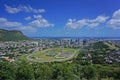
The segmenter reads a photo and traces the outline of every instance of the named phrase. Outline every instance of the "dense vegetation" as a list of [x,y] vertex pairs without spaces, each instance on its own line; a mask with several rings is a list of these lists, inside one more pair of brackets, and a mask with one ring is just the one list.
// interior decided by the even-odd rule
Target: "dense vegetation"
[[120,75],[120,69],[119,67],[120,65],[116,64],[108,65],[110,64],[104,65],[98,65],[86,63],[85,65],[81,65],[81,63],[79,63],[79,64],[75,62],[69,63],[70,62],[58,63],[43,63],[45,64],[39,63],[32,63],[24,61],[21,62],[17,63],[15,63],[1,62],[0,65],[0,80],[80,80],[84,79],[91,80],[100,80],[104,78],[111,78],[115,80],[119,80],[120,78],[119,73]]
[[[80,50],[79,55],[77,57],[70,61],[63,62],[59,62],[43,63],[39,63],[29,62],[25,60],[24,60],[17,62],[9,63],[11,62],[0,62],[0,80],[120,80],[120,65],[119,63],[107,64],[103,62],[100,61],[104,59],[103,58],[99,58],[100,57],[95,54],[104,54],[106,57],[107,52],[105,51],[107,50],[111,51],[113,49],[111,49],[103,43],[100,42],[90,46],[93,48],[92,54],[94,58],[95,59],[89,58],[87,60],[83,60],[82,57],[86,55],[90,52],[91,52],[88,47]],[[96,50],[97,48],[98,50],[98,51]],[[90,61],[93,60],[93,62]],[[96,56],[97,58],[95,58]]]
[[12,41],[25,40],[30,39],[24,35],[23,34],[22,32],[15,30],[6,30],[0,29],[0,41]]

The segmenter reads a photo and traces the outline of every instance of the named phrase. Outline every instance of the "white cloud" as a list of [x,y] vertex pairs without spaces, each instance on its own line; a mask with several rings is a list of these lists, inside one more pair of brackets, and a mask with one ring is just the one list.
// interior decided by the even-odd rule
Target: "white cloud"
[[6,9],[7,12],[10,13],[16,13],[20,12],[20,9],[17,8],[13,8],[7,5],[4,5]]
[[113,18],[118,19],[120,19],[120,9],[116,11],[113,13]]
[[85,19],[79,20],[73,19],[69,19],[66,25],[66,27],[74,29],[76,29],[84,27],[84,26],[92,28],[99,26],[101,23],[105,23],[106,21],[109,17],[107,16],[99,16],[94,19]]
[[33,18],[31,17],[30,16],[25,18],[25,20],[29,20],[27,21],[32,20],[27,24],[30,26],[39,28],[52,27],[55,25],[51,23],[49,23],[44,17],[43,19],[42,15],[33,15]]
[[110,17],[106,16],[99,16],[95,19],[89,21],[92,22],[90,21],[101,23],[107,22],[105,21]]
[[66,25],[66,27],[74,29],[80,28],[84,26],[84,25],[88,25],[87,24],[85,19],[76,21],[75,19],[69,19]]
[[29,16],[30,17],[27,17],[24,19],[28,21],[31,20],[31,17]]
[[11,29],[20,30],[24,32],[30,32],[28,33],[32,32],[36,32],[36,28],[43,28],[48,27],[52,27],[55,25],[50,23],[45,19],[41,17],[43,16],[37,15],[32,16],[34,17],[33,20],[32,19],[31,17],[26,17],[26,20],[30,20],[31,19],[33,21],[30,22],[26,25],[23,24],[19,22],[15,21],[10,21],[5,18],[0,18],[0,28],[7,29]]
[[37,30],[31,26],[26,26],[19,22],[8,21],[6,18],[0,18],[0,28],[7,29],[12,29],[24,31],[31,33],[31,32],[35,32]]
[[114,12],[112,17],[107,23],[108,27],[115,29],[120,29],[120,9]]
[[3,22],[7,21],[7,19],[5,18],[0,18],[0,23]]
[[49,22],[45,19],[36,19],[38,20],[34,20],[28,24],[32,25],[31,26],[42,28],[43,27],[51,27],[49,26],[53,27],[54,25],[50,23],[47,23]]
[[32,26],[40,28],[49,27],[53,27],[55,25],[53,24],[48,22],[46,19],[42,18],[42,16],[40,15],[34,15],[33,17],[36,19],[29,23],[30,26]]
[[32,33],[36,32],[36,28],[35,28],[31,26],[23,26],[19,28],[19,30],[30,33]]
[[42,15],[34,15],[33,17],[36,19],[41,19],[42,17]]
[[115,29],[120,29],[120,19],[112,19],[107,22],[108,26],[109,27]]
[[22,24],[18,22],[13,22],[9,21],[5,18],[0,18],[0,25],[3,27],[15,27],[22,26]]
[[92,23],[88,25],[88,27],[93,28],[100,25],[98,24],[100,23]]
[[5,4],[4,6],[5,6],[7,12],[10,13],[15,14],[13,13],[24,12],[28,12],[31,13],[29,12],[38,13],[44,13],[45,11],[45,9],[35,9],[30,6],[19,5],[18,7],[12,7]]

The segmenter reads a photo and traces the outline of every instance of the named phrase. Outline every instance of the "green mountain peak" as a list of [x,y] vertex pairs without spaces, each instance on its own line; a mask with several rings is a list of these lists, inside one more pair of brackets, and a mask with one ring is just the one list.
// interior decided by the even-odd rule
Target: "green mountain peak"
[[16,41],[23,40],[27,40],[30,39],[21,32],[22,31],[16,30],[8,30],[0,29],[0,41]]

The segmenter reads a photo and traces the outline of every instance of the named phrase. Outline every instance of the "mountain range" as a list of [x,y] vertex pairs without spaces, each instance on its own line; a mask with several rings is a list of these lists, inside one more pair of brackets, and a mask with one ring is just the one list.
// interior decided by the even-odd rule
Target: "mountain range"
[[21,32],[22,31],[14,30],[10,30],[0,29],[0,41],[16,41],[23,40],[27,40],[30,39]]

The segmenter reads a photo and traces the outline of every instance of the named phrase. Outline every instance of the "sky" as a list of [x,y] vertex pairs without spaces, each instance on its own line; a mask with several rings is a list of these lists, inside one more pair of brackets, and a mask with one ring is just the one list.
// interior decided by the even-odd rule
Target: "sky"
[[120,37],[120,0],[0,0],[0,29],[15,30],[19,30],[23,32],[26,36],[31,37]]

